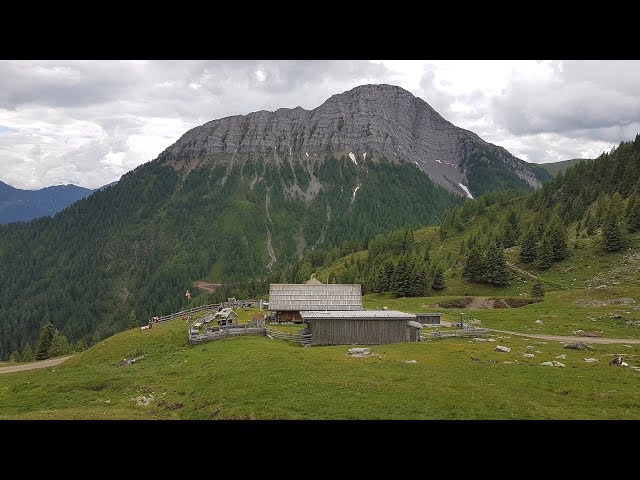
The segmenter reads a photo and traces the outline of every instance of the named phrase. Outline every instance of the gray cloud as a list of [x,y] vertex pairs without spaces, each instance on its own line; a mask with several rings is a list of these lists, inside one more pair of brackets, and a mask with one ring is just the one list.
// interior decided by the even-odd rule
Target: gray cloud
[[244,60],[240,61],[0,61],[0,180],[21,188],[38,188],[57,183],[73,183],[94,188],[113,181],[139,164],[151,160],[191,128],[216,118],[284,107],[315,108],[331,96],[365,83],[387,83],[399,85],[424,99],[446,119],[530,161],[553,161],[608,149],[621,140],[632,138],[640,128],[640,62],[557,62],[491,65],[480,62],[381,62],[324,60],[308,61],[280,61]]

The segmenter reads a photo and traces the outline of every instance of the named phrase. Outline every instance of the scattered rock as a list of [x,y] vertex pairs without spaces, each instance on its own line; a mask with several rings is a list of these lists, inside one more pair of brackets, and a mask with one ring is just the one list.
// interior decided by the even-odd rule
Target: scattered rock
[[487,341],[488,340],[484,338],[480,338],[474,337],[473,340],[483,342]]
[[564,364],[560,362],[555,361],[553,362],[554,366],[564,368],[565,366]]
[[405,361],[404,363],[411,364],[416,364],[419,362],[416,360],[407,360],[409,361]]
[[[617,319],[621,319],[622,317],[622,315],[620,314],[611,314],[613,315],[609,315],[609,318]],[[628,322],[627,323],[628,325]]]
[[535,321],[535,323],[540,325],[543,324],[542,320],[539,319]]
[[537,350],[535,350],[535,354],[536,353],[540,354],[544,352]]
[[624,344],[621,346],[628,348],[634,348],[630,345]]
[[154,399],[154,395],[150,394],[149,397],[143,396],[136,397],[134,400],[135,400],[138,406],[148,406]]
[[605,284],[601,284],[603,285],[600,285],[594,288],[598,289],[607,288],[607,285]]
[[488,338],[487,341],[491,342],[495,342],[496,340],[492,338]]
[[523,357],[531,358],[536,356],[535,355],[530,353],[525,353],[524,352]]
[[584,358],[584,361],[588,363],[593,363],[598,361],[598,359],[596,358]]
[[630,366],[625,362],[623,362],[625,361],[621,362],[621,366],[626,367]]
[[527,346],[526,348],[531,350],[535,347],[532,346]]
[[640,326],[640,321],[636,320],[628,320],[630,321],[626,321],[626,325],[631,326]]
[[348,354],[355,357],[362,357],[371,355],[371,349],[367,348],[352,348],[348,350]]
[[562,354],[555,357],[557,359],[566,359],[566,354]]
[[565,344],[563,348],[581,350],[588,349],[592,349],[594,348],[590,346],[583,342],[579,341],[580,342],[574,342],[566,344]]
[[500,362],[496,360],[490,359],[489,362],[492,363],[500,363]]
[[545,361],[547,362],[543,362],[539,365],[544,366],[554,366],[553,362],[549,361]]
[[514,364],[517,362],[509,361],[504,361],[503,364]]
[[500,345],[496,345],[494,351],[498,351],[508,353],[511,351],[511,348],[504,346]]
[[126,366],[131,365],[142,359],[146,357],[146,353],[138,356],[129,358],[122,359],[124,360],[117,365],[119,366]]
[[580,329],[572,332],[574,335],[582,335],[584,332],[585,331]]

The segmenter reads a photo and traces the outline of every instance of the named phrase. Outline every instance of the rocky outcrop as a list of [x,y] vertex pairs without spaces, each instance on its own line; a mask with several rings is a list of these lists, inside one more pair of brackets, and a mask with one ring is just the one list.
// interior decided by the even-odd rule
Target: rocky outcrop
[[467,196],[463,186],[468,186],[472,194],[478,194],[469,180],[470,172],[488,165],[509,172],[535,189],[541,186],[540,173],[528,163],[518,159],[502,148],[485,142],[474,133],[457,127],[442,117],[422,99],[399,87],[388,85],[364,85],[331,97],[320,106],[310,111],[299,107],[291,109],[282,108],[273,112],[259,111],[242,116],[232,116],[211,121],[189,131],[160,155],[159,161],[166,162],[178,169],[191,168],[203,161],[242,162],[248,158],[257,157],[279,163],[288,157],[308,167],[330,154],[363,167],[369,162],[385,157],[389,160],[414,164],[439,184],[460,195]]

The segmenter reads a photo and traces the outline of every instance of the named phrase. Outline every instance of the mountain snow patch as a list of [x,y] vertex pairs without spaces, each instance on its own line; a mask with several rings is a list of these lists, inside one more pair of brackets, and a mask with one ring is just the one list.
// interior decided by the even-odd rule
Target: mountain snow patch
[[468,198],[472,199],[474,198],[470,192],[468,188],[468,187],[461,183],[459,183],[459,186],[465,191]]
[[355,155],[354,155],[351,151],[348,155],[357,167],[357,163]]

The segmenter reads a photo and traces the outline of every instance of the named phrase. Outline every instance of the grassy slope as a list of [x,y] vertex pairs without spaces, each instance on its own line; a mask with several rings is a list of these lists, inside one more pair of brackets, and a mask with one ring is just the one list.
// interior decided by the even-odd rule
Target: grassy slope
[[568,168],[586,159],[576,158],[578,159],[573,159],[562,161],[539,164],[538,165],[544,169],[554,177],[558,175],[560,172],[564,172]]
[[[640,364],[640,348],[603,345],[588,353],[564,349],[557,343],[498,336],[495,342],[476,342],[466,339],[374,346],[375,358],[352,358],[346,355],[347,346],[305,348],[265,337],[244,337],[188,346],[184,321],[175,320],[146,331],[130,330],[111,337],[55,368],[3,375],[0,390],[0,418],[223,419],[464,419],[575,419],[579,418],[640,419],[640,399],[636,396],[639,378],[636,370],[607,366],[612,354],[622,351],[631,366]],[[138,352],[147,352],[147,357],[132,366],[116,366],[119,361]],[[543,367],[538,364],[563,353],[568,357],[562,361],[568,368]],[[497,343],[510,346],[513,350],[507,354],[492,351]],[[155,397],[147,406],[137,405],[136,397]],[[586,356],[599,358],[599,363],[588,364],[582,359]],[[522,353],[536,350],[535,358],[523,358]],[[406,360],[418,360],[418,364],[406,364]]]

